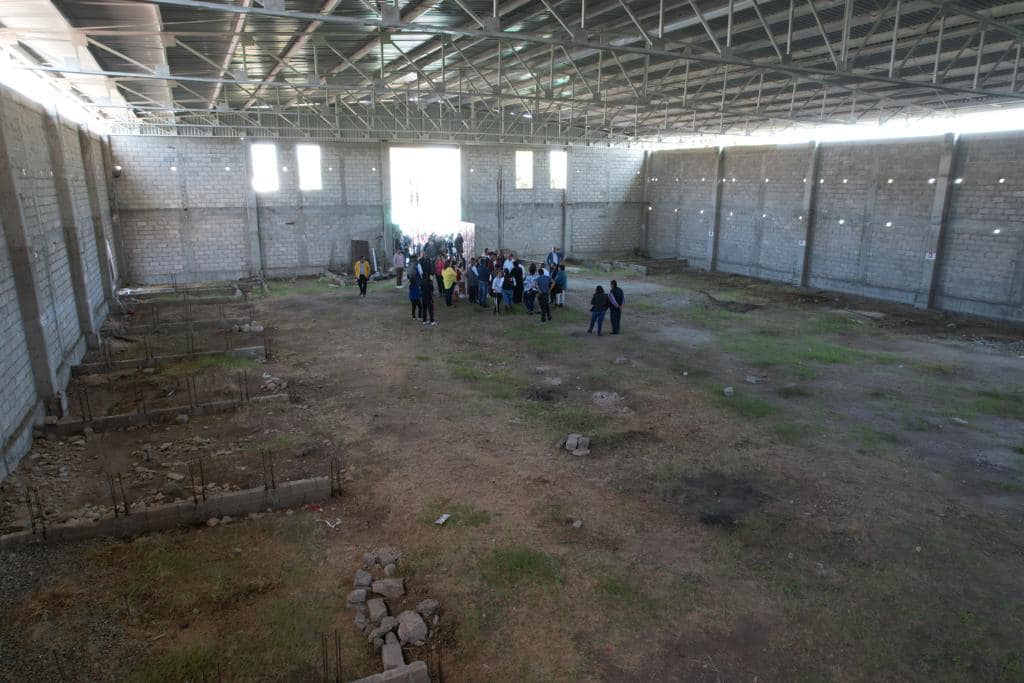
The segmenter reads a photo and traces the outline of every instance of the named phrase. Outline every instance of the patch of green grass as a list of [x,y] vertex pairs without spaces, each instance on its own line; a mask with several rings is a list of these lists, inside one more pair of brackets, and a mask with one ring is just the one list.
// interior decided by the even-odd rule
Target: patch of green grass
[[714,384],[712,388],[712,394],[717,405],[742,417],[753,419],[768,417],[779,412],[779,407],[764,399],[744,392],[734,388],[735,393],[731,396],[724,396],[724,385]]
[[480,575],[484,582],[492,586],[502,588],[529,586],[542,586],[561,582],[562,578],[555,560],[544,552],[525,546],[517,546],[510,548],[493,550],[479,562]]
[[1024,391],[1013,391],[1007,392],[992,390],[982,390],[976,392],[976,397],[973,403],[975,409],[980,413],[1001,417],[1011,418],[1024,420]]
[[900,437],[893,433],[867,426],[859,426],[849,432],[848,437],[863,451],[884,451],[892,446],[900,443]]
[[593,437],[602,434],[607,423],[607,418],[585,406],[564,400],[553,402],[521,401],[517,403],[519,411],[528,422],[545,427],[552,437],[565,435],[571,433],[580,433]]
[[247,356],[217,353],[219,354],[200,355],[192,358],[180,360],[162,367],[158,370],[162,375],[182,377],[195,374],[211,368],[237,372],[243,370],[253,371],[261,365],[254,359]]
[[1011,493],[1015,494],[1024,493],[1024,485],[1012,482],[1003,481],[985,480],[985,485],[998,490],[1004,493]]
[[806,424],[793,422],[784,421],[773,424],[770,428],[770,433],[780,442],[790,445],[795,445],[803,443],[811,439],[817,430]]
[[266,283],[270,296],[277,297],[305,296],[323,294],[331,291],[340,292],[342,288],[330,286],[326,280],[311,279],[281,280],[270,281]]
[[135,683],[163,683],[167,681],[197,681],[211,676],[216,677],[217,655],[213,644],[198,644],[188,643],[173,648],[159,654],[145,657],[139,665],[128,673],[126,680]]
[[492,514],[486,510],[479,509],[470,504],[452,501],[447,498],[429,500],[424,506],[420,519],[423,523],[432,525],[443,513],[451,515],[442,528],[453,528],[460,527],[473,528],[490,523]]
[[776,394],[783,398],[789,399],[809,397],[813,395],[808,389],[796,384],[790,384],[781,387],[776,390]]
[[942,425],[937,421],[920,416],[910,416],[903,420],[903,428],[912,431],[920,431],[924,432],[931,431],[942,431]]
[[632,302],[628,305],[630,309],[643,313],[656,313],[660,311],[661,307],[657,302],[645,300],[643,300],[636,302]]
[[736,322],[744,319],[744,314],[737,313],[713,306],[698,303],[694,303],[683,310],[681,314],[682,319],[690,323],[707,329],[720,330],[725,328]]
[[280,433],[273,435],[269,440],[263,441],[259,444],[261,448],[274,451],[279,450],[286,450],[298,446],[302,441],[298,436],[287,433]]
[[452,357],[448,359],[451,370],[452,376],[471,385],[473,389],[489,397],[504,400],[510,400],[519,397],[526,389],[526,382],[510,369],[506,367],[490,365],[484,366],[484,361],[475,356],[466,354]]

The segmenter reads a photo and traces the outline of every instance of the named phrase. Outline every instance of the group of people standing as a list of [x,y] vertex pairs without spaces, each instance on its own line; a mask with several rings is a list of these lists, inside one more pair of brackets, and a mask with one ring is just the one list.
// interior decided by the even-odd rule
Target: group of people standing
[[[396,288],[402,288],[403,276],[408,278],[408,294],[411,307],[411,317],[425,325],[437,325],[435,318],[435,294],[443,296],[446,307],[456,306],[462,297],[484,308],[492,307],[492,314],[513,313],[521,303],[529,315],[540,314],[540,323],[552,321],[552,308],[564,307],[564,297],[568,287],[568,277],[560,249],[554,246],[542,265],[531,263],[527,268],[514,252],[485,250],[482,256],[465,260],[429,239],[417,258],[407,258],[404,250],[395,252],[393,263],[396,279]],[[591,301],[591,321],[589,333],[596,327],[598,336],[602,335],[605,314],[611,312],[612,334],[619,334],[624,295],[614,279],[608,291],[598,285]],[[365,280],[360,276],[360,294],[365,295]]]

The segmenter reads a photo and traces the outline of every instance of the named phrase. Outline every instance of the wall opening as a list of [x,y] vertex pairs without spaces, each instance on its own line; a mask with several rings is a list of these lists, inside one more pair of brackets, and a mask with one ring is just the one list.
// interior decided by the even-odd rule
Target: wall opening
[[533,152],[528,150],[517,150],[515,153],[515,189],[532,189],[533,185]]
[[321,162],[321,151],[319,145],[300,144],[296,146],[297,163],[299,178],[299,186],[301,191],[317,191],[322,189]]
[[255,192],[274,192],[279,190],[279,179],[277,167],[277,150],[275,145],[270,143],[258,143],[251,146],[252,171],[252,186]]
[[563,190],[567,188],[567,152],[564,150],[551,150],[549,155],[550,175],[550,188]]
[[404,235],[410,237],[415,244],[423,244],[430,235],[454,235],[460,231],[461,211],[461,158],[459,149],[450,147],[390,147],[391,210],[392,222],[398,225]]

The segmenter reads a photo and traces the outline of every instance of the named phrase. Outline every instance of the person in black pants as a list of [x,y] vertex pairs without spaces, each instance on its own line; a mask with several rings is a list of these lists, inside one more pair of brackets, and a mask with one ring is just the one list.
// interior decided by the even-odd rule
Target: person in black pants
[[590,325],[587,331],[588,334],[592,333],[596,323],[598,337],[602,335],[603,324],[605,313],[609,305],[608,297],[603,288],[598,285],[592,298],[591,303],[591,318]]
[[616,280],[611,280],[608,295],[608,299],[610,318],[612,329],[611,334],[616,335],[620,334],[620,328],[622,309],[624,305],[624,292],[618,285]]
[[434,302],[433,298],[434,284],[432,277],[428,276],[421,279],[421,298],[420,303],[423,325],[437,326],[437,324],[434,318]]
[[535,282],[538,293],[537,298],[541,311],[541,323],[551,321],[550,296],[553,282],[551,277],[547,274],[544,268],[541,268],[538,276]]

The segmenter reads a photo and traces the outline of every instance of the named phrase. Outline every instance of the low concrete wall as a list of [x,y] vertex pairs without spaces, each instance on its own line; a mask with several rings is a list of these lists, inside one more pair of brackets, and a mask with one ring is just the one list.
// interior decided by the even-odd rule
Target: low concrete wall
[[9,548],[35,541],[72,541],[104,536],[127,538],[151,532],[203,524],[210,518],[228,516],[237,517],[270,509],[289,508],[326,499],[332,495],[331,479],[326,476],[283,483],[272,489],[257,488],[223,494],[196,503],[187,499],[164,506],[133,511],[129,515],[105,519],[95,524],[54,526],[46,529],[45,534],[26,531],[0,536],[0,548]]

